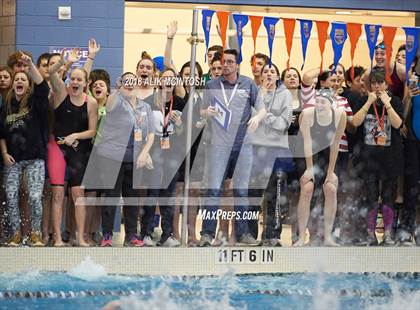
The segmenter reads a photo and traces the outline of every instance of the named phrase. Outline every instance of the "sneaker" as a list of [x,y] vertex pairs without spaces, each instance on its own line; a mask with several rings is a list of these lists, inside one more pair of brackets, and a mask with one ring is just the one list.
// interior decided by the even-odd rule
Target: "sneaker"
[[8,246],[15,247],[20,246],[22,242],[22,236],[20,232],[17,232],[9,239]]
[[378,241],[374,232],[373,234],[369,233],[366,240],[366,245],[369,246],[376,246],[378,245]]
[[152,232],[151,237],[154,242],[158,242],[161,238],[163,232],[161,228],[159,227],[155,227]]
[[33,247],[44,247],[45,245],[42,240],[41,235],[41,233],[37,232],[32,232],[29,239],[29,245]]
[[136,235],[132,235],[130,239],[125,241],[124,244],[124,246],[135,247],[140,247],[144,246],[144,242],[137,237]]
[[271,239],[266,239],[262,240],[261,244],[262,246],[275,247],[282,247],[282,245],[278,239],[273,238]]
[[224,232],[220,231],[219,232],[216,238],[213,243],[213,246],[227,246],[228,244],[228,242],[226,236],[222,233]]
[[102,233],[97,231],[97,232],[92,233],[91,237],[93,241],[97,244],[101,244],[101,242],[103,238]]
[[143,239],[144,246],[148,247],[152,247],[156,246],[156,244],[150,236],[145,236]]
[[110,234],[105,234],[101,242],[100,246],[103,247],[112,247],[112,235]]
[[389,233],[385,233],[384,236],[383,240],[381,245],[386,246],[391,246],[395,245],[395,242],[392,237]]
[[206,247],[211,246],[213,239],[210,235],[206,234],[205,234],[201,236],[199,244],[200,247]]
[[181,245],[181,244],[177,239],[172,236],[170,236],[165,242],[161,244],[161,246],[166,247],[177,247]]
[[242,235],[238,243],[240,244],[247,245],[258,245],[258,241],[249,234],[250,233]]

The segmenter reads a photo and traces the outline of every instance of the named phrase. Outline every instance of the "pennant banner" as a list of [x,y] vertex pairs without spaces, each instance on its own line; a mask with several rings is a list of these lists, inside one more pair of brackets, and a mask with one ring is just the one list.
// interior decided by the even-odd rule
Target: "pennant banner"
[[327,39],[327,35],[329,24],[329,22],[325,21],[315,21],[317,26],[317,31],[319,43],[319,46],[321,57],[320,72],[322,72],[323,62],[323,55],[325,48],[325,43]]
[[348,23],[347,26],[347,31],[350,41],[351,46],[350,50],[351,64],[351,72],[350,70],[352,81],[354,78],[354,64],[353,62],[356,48],[360,37],[362,32],[361,24],[355,23]]
[[299,20],[300,22],[300,27],[301,41],[303,58],[303,62],[302,64],[301,69],[302,71],[305,63],[307,46],[311,35],[312,26],[313,24],[311,20]]
[[286,43],[287,53],[288,53],[287,68],[288,70],[290,67],[290,59],[291,51],[293,43],[294,30],[295,26],[295,19],[283,19],[284,29]]
[[236,31],[239,49],[239,65],[242,61],[242,52],[243,34],[243,27],[245,27],[248,22],[248,16],[246,15],[237,14],[233,14],[233,18],[236,25]]
[[223,49],[227,48],[226,47],[226,35],[228,24],[229,12],[221,11],[217,11],[219,12],[216,12],[219,23],[220,34],[222,42]]
[[335,72],[339,62],[342,56],[342,52],[344,44],[347,38],[347,33],[346,24],[344,23],[332,23],[332,27],[331,29],[330,36],[334,53],[334,65],[333,72]]
[[419,41],[418,43],[420,32],[420,28],[412,27],[403,27],[404,30],[406,35],[406,80],[407,86],[409,83],[409,74],[410,68],[412,64],[417,53],[418,47]]
[[[260,28],[263,17],[261,16],[249,16],[249,17],[251,24],[252,31],[252,35],[254,46],[253,56],[256,52],[256,41],[258,33],[259,28]],[[255,56],[253,62],[252,66],[255,67],[255,60],[256,62]]]
[[392,83],[390,71],[390,66],[392,55],[392,46],[396,32],[396,27],[382,26],[383,38],[384,43],[385,47],[386,59],[386,79],[389,85],[393,84]]
[[272,48],[275,35],[275,28],[276,24],[279,20],[279,18],[269,17],[264,17],[264,25],[266,29],[268,38],[269,56],[269,63],[271,67],[272,61]]
[[377,25],[365,24],[365,30],[367,42],[369,49],[369,53],[371,61],[371,69],[373,65],[373,62],[374,52],[378,37],[379,33],[380,25]]
[[215,11],[211,10],[202,10],[202,25],[205,36],[206,51],[205,56],[205,60],[203,61],[207,62],[207,53],[209,45],[210,32],[211,26],[212,17]]

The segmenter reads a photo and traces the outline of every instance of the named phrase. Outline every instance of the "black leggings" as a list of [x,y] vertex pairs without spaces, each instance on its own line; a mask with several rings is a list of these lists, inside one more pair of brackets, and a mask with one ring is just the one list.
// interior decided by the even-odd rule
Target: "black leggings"
[[[122,162],[115,185],[113,189],[108,189],[104,190],[106,198],[112,198],[117,199],[121,196],[128,198],[140,197],[140,191],[133,188],[133,162]],[[137,222],[139,207],[136,205],[123,205],[123,212],[126,240],[137,234]],[[102,206],[102,224],[103,234],[112,234],[116,209],[116,205]],[[109,167],[116,163],[112,159],[106,159],[103,166],[105,170],[107,166],[106,160],[109,160]]]

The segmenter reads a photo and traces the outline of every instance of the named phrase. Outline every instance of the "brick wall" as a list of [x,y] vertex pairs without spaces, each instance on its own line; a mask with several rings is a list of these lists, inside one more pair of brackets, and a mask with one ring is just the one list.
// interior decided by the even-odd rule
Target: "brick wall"
[[[75,46],[86,47],[89,39],[94,37],[101,46],[101,50],[94,63],[94,68],[102,68],[108,71],[114,81],[121,72],[123,68],[124,26],[124,0],[25,0],[16,0],[16,48],[31,51],[35,60],[41,54],[49,51],[50,47],[71,47]],[[71,6],[72,20],[58,20],[58,6]]]
[[0,0],[0,65],[5,65],[7,61],[8,55],[15,50],[15,30],[16,20],[15,16],[16,0]]

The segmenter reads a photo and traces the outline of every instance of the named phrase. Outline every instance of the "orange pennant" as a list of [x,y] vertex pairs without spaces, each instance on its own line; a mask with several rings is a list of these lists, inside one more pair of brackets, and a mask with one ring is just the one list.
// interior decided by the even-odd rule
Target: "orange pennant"
[[323,55],[325,48],[325,44],[328,36],[327,31],[328,33],[329,22],[325,21],[315,21],[317,26],[317,31],[319,43],[319,47],[321,55],[321,61],[320,68],[320,72],[322,72],[323,62]]
[[388,84],[391,85],[392,83],[390,71],[390,65],[392,54],[392,43],[393,43],[397,28],[396,27],[382,26],[383,38],[384,43],[385,47],[386,59],[387,64],[386,65],[386,79]]
[[[254,44],[254,50],[253,55],[255,55],[256,51],[256,41],[258,33],[259,28],[260,28],[263,17],[261,16],[249,16],[249,19],[251,22],[252,36]],[[256,62],[255,56],[253,62],[253,68],[255,65],[255,60]]]
[[293,41],[294,32],[295,24],[295,19],[291,19],[283,18],[284,28],[285,37],[288,56],[287,65],[287,69],[291,68],[290,67],[290,58]]
[[347,23],[347,32],[350,40],[351,46],[351,51],[350,49],[351,57],[351,73],[352,81],[354,78],[354,66],[353,62],[356,48],[360,37],[362,32],[361,24],[355,23]]
[[219,12],[216,12],[219,23],[220,34],[222,42],[223,49],[227,48],[226,47],[226,35],[228,24],[229,12],[221,11],[217,11]]

